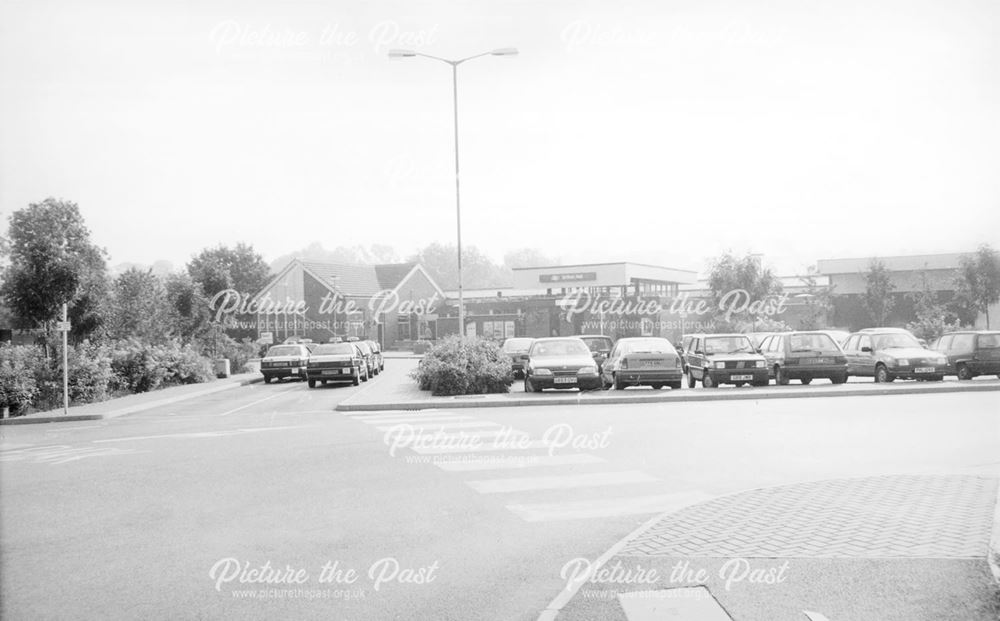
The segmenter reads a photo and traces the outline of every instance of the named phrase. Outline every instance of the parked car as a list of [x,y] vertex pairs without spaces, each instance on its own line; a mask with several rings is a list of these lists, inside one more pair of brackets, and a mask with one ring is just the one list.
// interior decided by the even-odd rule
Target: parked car
[[379,370],[376,365],[376,361],[374,353],[369,345],[367,341],[361,340],[355,340],[348,343],[355,345],[361,353],[367,368],[367,375],[371,377],[379,374]]
[[681,356],[682,366],[682,371],[686,376],[688,371],[685,354],[688,349],[695,336],[696,335],[683,335],[680,342],[676,347],[676,349]]
[[507,356],[511,359],[513,377],[518,378],[523,377],[524,373],[524,363],[522,356],[528,352],[535,339],[528,337],[512,337],[505,340],[501,348],[503,354]]
[[957,375],[959,380],[970,380],[978,375],[996,374],[1000,379],[1000,331],[961,331],[942,335],[929,348],[946,356],[946,375]]
[[283,344],[270,347],[262,359],[260,368],[265,383],[269,383],[273,380],[288,377],[297,377],[301,379],[306,379],[306,368],[310,353],[305,345],[295,344]]
[[384,370],[384,358],[382,354],[381,347],[378,342],[371,340],[366,340],[365,342],[372,351],[373,368],[376,376]]
[[580,335],[579,337],[588,347],[592,353],[592,357],[597,364],[599,373],[615,342],[611,337],[604,335]]
[[524,392],[540,392],[545,388],[578,388],[582,390],[601,388],[601,380],[592,353],[585,343],[579,337],[555,337],[535,339],[527,354],[522,355],[525,365]]
[[938,352],[923,348],[909,331],[897,328],[872,328],[862,330],[849,336],[843,347],[847,359],[849,376],[874,377],[875,382],[893,382],[896,378],[941,381],[947,369],[947,358]]
[[612,386],[617,390],[622,390],[628,386],[648,385],[657,390],[668,384],[673,389],[681,389],[683,376],[681,357],[673,346],[667,339],[654,337],[621,338],[616,342],[604,364],[601,372],[602,386],[606,388]]
[[338,383],[350,382],[355,385],[368,380],[368,368],[363,354],[356,343],[330,343],[318,345],[309,360],[307,368],[307,379],[309,388],[314,388],[317,382],[325,384],[329,382]]
[[843,351],[833,338],[823,331],[795,331],[784,333],[776,333],[764,339],[759,349],[766,359],[769,373],[777,385],[787,385],[792,378],[798,380],[803,384],[808,384],[815,378],[825,378],[836,384],[844,384],[847,380],[847,359]]
[[832,338],[838,345],[842,347],[844,343],[850,335],[850,333],[846,331],[840,330],[817,330],[826,334]]
[[696,382],[701,381],[704,388],[711,388],[726,383],[741,386],[745,384],[752,384],[756,386],[765,386],[769,384],[769,378],[766,360],[756,349],[747,334],[698,334],[693,336],[688,349],[684,355],[688,370],[688,386],[693,388]]

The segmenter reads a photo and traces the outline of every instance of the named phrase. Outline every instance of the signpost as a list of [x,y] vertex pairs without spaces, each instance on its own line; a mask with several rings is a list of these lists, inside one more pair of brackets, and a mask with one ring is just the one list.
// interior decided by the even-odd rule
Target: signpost
[[62,312],[62,320],[56,323],[56,329],[62,333],[62,350],[63,358],[62,362],[63,372],[63,397],[64,415],[68,415],[68,333],[71,327],[68,317],[68,305],[63,303]]

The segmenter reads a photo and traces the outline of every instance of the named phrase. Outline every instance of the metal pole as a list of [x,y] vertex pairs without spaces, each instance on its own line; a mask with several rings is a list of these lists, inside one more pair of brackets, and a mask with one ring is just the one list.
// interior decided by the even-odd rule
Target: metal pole
[[459,306],[459,332],[461,337],[465,338],[465,315],[464,306],[463,273],[460,196],[459,169],[459,149],[458,116],[457,62],[452,62],[453,74],[453,98],[454,120],[455,167],[456,204],[458,280]]
[[[62,362],[63,370],[63,397],[64,415],[68,415],[68,405],[69,401],[68,392],[68,330],[62,329],[62,340],[63,358]],[[62,313],[63,329],[68,321],[68,305],[64,303],[62,309]]]

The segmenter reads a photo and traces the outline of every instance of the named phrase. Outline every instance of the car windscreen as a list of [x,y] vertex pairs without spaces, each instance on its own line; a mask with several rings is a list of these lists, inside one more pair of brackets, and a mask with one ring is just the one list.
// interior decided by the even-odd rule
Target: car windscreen
[[525,352],[529,350],[534,339],[528,338],[510,338],[505,341],[502,347],[502,351],[506,353]]
[[665,339],[654,338],[644,339],[630,340],[623,344],[625,353],[636,353],[669,354],[676,353],[676,351],[670,342]]
[[814,334],[794,334],[789,337],[789,345],[792,352],[810,352],[815,351],[832,352],[836,352],[838,348],[835,342],[829,335],[822,333]]
[[581,355],[590,355],[590,351],[584,343],[576,339],[559,340],[535,342],[530,351],[530,356],[558,356]]
[[915,348],[922,349],[921,345],[914,337],[909,334],[901,333],[893,333],[891,334],[883,334],[874,336],[875,345],[875,349],[879,350],[895,348]]
[[612,347],[612,342],[610,338],[592,337],[581,339],[587,346],[591,352],[602,351],[609,351]]
[[301,354],[301,350],[299,346],[295,345],[280,345],[271,347],[267,352],[265,357],[286,356],[297,356]]
[[711,354],[755,353],[755,350],[750,340],[745,336],[730,336],[728,337],[707,337],[705,341],[705,354]]
[[369,355],[372,353],[371,349],[365,341],[360,341],[355,343],[364,355]]
[[349,343],[335,343],[333,344],[324,344],[318,345],[312,353],[315,355],[355,355],[355,349],[353,345]]

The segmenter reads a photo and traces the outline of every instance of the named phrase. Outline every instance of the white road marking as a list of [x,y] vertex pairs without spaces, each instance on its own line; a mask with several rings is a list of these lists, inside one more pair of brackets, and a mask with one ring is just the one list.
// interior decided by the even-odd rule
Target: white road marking
[[640,471],[633,470],[617,472],[602,472],[573,475],[526,477],[466,481],[466,483],[476,491],[483,494],[508,493],[541,490],[568,489],[576,488],[651,482],[659,479]]
[[93,447],[73,447],[65,445],[52,445],[9,452],[0,456],[0,462],[31,461],[35,463],[48,463],[52,465],[61,464],[88,458],[132,454],[146,452],[135,449],[128,449]]
[[286,389],[258,400],[233,409],[223,413],[219,414],[220,417],[229,415],[236,412],[246,409],[255,405],[259,404],[287,393],[291,389]]
[[414,432],[422,434],[430,432],[432,433],[439,430],[490,427],[501,427],[496,423],[485,421],[480,422],[474,421],[464,422],[429,424],[416,424],[402,423],[395,425],[386,425],[375,427],[380,431],[386,431],[400,429],[401,424],[413,429]]
[[695,491],[664,495],[604,498],[593,500],[556,503],[523,504],[507,505],[507,509],[529,522],[555,521],[609,517],[665,512],[677,509],[710,499],[712,496]]
[[571,454],[551,456],[546,455],[536,456],[529,455],[507,456],[481,456],[466,460],[462,459],[444,460],[433,462],[444,471],[457,472],[502,470],[573,464],[588,464],[606,462],[603,458],[588,454]]

